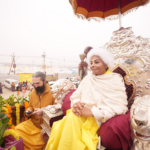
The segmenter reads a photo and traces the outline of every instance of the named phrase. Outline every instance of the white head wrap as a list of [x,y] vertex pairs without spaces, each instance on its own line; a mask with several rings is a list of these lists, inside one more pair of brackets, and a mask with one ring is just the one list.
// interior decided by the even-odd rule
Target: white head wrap
[[91,62],[90,64],[90,62],[92,57],[95,56],[99,56],[102,60],[108,67],[110,69],[112,69],[114,66],[114,57],[112,53],[106,49],[102,48],[94,48],[92,49],[91,49],[89,53],[87,55],[87,62],[90,67]]

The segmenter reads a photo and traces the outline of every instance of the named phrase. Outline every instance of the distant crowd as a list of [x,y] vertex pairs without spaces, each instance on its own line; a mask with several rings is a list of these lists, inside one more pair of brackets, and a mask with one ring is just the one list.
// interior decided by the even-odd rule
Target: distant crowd
[[[27,81],[25,82],[19,82],[17,88],[15,82],[12,82],[11,85],[11,90],[13,93],[16,89],[17,93],[17,95],[20,95],[20,92],[22,92],[22,96],[24,97],[27,89],[28,90],[32,91],[32,90],[34,87],[35,86],[31,83]],[[3,85],[0,81],[0,94],[4,93],[3,92]]]
[[[22,96],[24,97],[27,89],[28,90],[32,91],[32,90],[34,87],[32,83],[25,81],[27,82],[19,82],[16,90],[17,90],[17,95],[21,94],[19,93],[22,92]],[[15,91],[15,84],[13,81],[11,85],[12,91],[12,92]]]

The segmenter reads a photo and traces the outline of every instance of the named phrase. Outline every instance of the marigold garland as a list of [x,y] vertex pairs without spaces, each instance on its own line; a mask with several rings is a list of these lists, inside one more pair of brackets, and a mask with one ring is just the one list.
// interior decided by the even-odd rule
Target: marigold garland
[[15,126],[13,125],[9,128],[15,130]]
[[3,137],[5,137],[9,135],[11,135],[17,140],[19,140],[19,136],[17,132],[12,129],[7,129],[9,130],[5,130]]
[[6,107],[2,107],[2,111],[4,111],[4,113],[8,115],[9,112],[7,108]]
[[[9,112],[10,110],[10,112],[12,112],[10,108],[9,109],[9,110],[8,112],[8,108],[9,106],[6,104],[5,106],[7,107],[2,107],[2,111],[3,110],[6,115],[7,113],[7,117],[11,118],[11,116]],[[9,127],[11,128],[9,129],[11,129],[15,130],[15,126],[13,125]],[[11,124],[10,121],[9,124]]]
[[12,125],[12,121],[11,112],[12,114],[11,106],[7,104],[5,104],[6,109],[7,107],[8,112],[7,117],[11,118],[10,119],[8,123],[10,125]]
[[11,106],[9,104],[5,104],[5,105],[7,109],[10,114],[12,113]]
[[20,122],[20,105],[17,103],[15,104],[16,108],[16,124],[17,126]]
[[[28,108],[29,104],[29,102],[24,102],[25,108],[25,112]],[[28,120],[28,117],[25,117],[25,120]]]

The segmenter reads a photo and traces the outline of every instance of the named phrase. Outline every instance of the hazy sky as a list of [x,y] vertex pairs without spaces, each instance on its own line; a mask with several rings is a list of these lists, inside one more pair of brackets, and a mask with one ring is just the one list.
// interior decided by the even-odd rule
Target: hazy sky
[[[11,59],[10,55],[14,52],[16,56],[21,56],[16,60],[16,64],[22,63],[35,64],[42,64],[43,60],[41,56],[45,50],[47,58],[46,59],[46,64],[50,65],[52,60],[52,65],[64,65],[64,57],[66,61],[66,65],[74,66],[78,64],[79,60],[79,54],[83,51],[86,46],[98,47],[102,46],[109,41],[112,35],[112,32],[119,29],[119,21],[117,20],[110,21],[108,20],[99,22],[91,21],[89,22],[85,20],[79,19],[73,14],[72,8],[68,0],[0,0],[0,62],[6,62],[10,63]],[[141,36],[145,38],[150,38],[150,4],[146,5],[148,6],[141,7],[137,10],[132,12],[122,18],[122,27],[132,27],[133,31],[136,36]]]

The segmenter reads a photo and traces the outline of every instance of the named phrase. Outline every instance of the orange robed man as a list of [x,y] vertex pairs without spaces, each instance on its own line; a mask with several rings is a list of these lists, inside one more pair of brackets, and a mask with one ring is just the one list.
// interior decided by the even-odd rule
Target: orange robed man
[[16,126],[16,130],[19,135],[23,140],[24,144],[24,150],[41,150],[46,144],[42,138],[41,135],[41,128],[40,124],[42,124],[43,120],[41,116],[37,116],[43,112],[39,108],[45,107],[49,105],[53,105],[54,103],[54,99],[50,91],[50,87],[46,82],[46,77],[44,73],[42,72],[35,72],[37,73],[33,74],[32,80],[34,85],[34,88],[31,93],[30,99],[29,106],[25,113],[27,115],[25,116],[32,117],[28,120],[23,122]]

